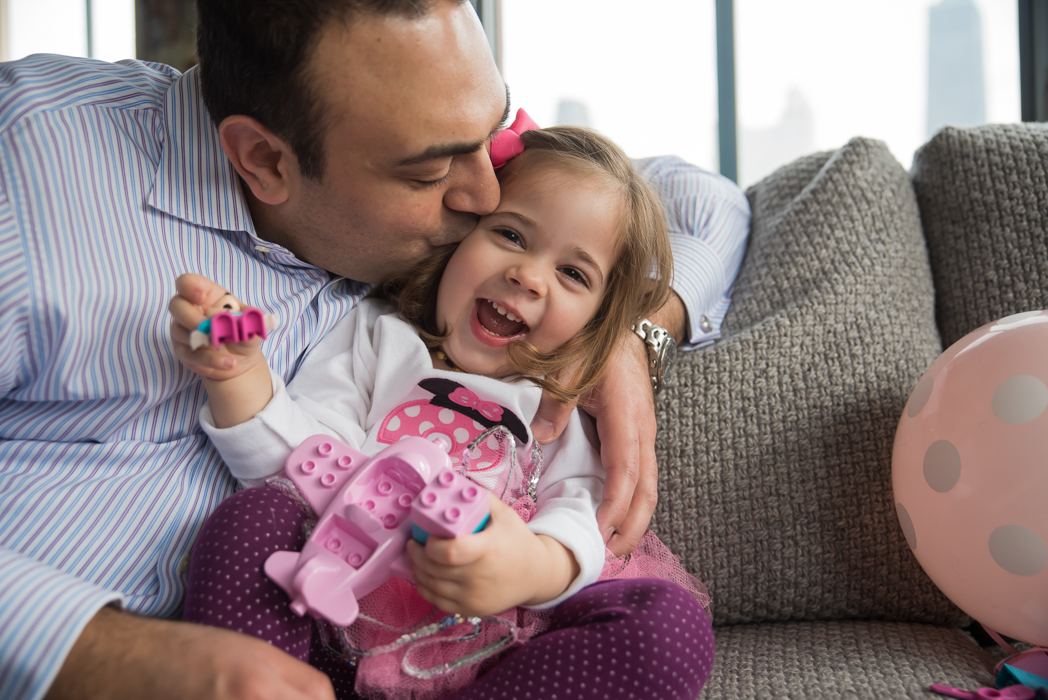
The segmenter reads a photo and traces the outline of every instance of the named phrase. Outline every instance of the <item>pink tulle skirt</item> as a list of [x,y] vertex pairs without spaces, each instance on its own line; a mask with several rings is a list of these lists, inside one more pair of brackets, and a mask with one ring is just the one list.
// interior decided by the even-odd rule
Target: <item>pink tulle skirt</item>
[[[351,627],[337,630],[331,643],[357,665],[356,692],[365,698],[396,700],[428,700],[441,697],[464,687],[499,659],[500,655],[549,629],[552,611],[515,608],[498,615],[481,618],[468,618],[447,615],[420,597],[412,584],[397,578],[392,578],[360,601],[360,617]],[[633,553],[626,557],[615,557],[608,550],[600,579],[658,578],[672,582],[688,590],[709,613],[710,598],[704,585],[686,571],[655,534],[649,531],[644,536]],[[524,497],[512,505],[525,521],[529,521],[533,507],[529,498]]]

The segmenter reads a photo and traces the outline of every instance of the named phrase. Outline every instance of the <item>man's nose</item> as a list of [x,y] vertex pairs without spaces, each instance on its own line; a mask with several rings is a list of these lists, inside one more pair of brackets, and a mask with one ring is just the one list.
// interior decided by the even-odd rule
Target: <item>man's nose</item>
[[491,213],[498,205],[500,198],[500,189],[487,150],[483,148],[473,153],[455,156],[460,168],[452,184],[444,193],[444,205],[452,210],[477,214],[482,216]]

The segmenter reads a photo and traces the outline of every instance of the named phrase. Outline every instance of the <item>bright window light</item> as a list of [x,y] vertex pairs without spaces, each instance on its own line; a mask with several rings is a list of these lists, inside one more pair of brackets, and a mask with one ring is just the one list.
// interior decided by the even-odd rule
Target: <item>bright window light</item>
[[676,154],[709,170],[717,170],[715,17],[713,3],[690,0],[662,0],[656,4],[629,0],[502,0],[502,57],[504,77],[510,87],[514,111],[521,106],[541,125],[573,123],[592,127],[617,142],[631,157]]
[[[88,55],[87,24],[87,2],[83,0],[7,0],[9,55],[5,57],[10,61],[36,53],[52,53],[83,57]],[[135,57],[135,15],[134,0],[92,0],[92,53],[95,58],[111,61]]]
[[[974,104],[949,107],[954,92],[972,103],[982,101],[981,123],[1020,122],[1017,4],[1012,0],[881,0],[861,3],[836,0],[735,0],[739,165],[740,184],[749,185],[802,154],[838,148],[856,135],[884,140],[900,164],[909,169],[913,154],[943,122],[971,126]],[[977,75],[979,63],[970,61],[981,43],[982,89]],[[940,77],[930,107],[929,72]],[[929,46],[939,47],[940,56],[929,58]]]

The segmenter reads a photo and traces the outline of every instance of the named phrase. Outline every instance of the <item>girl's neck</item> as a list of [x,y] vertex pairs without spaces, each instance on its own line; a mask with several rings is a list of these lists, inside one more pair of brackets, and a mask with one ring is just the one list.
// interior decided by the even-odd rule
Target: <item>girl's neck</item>
[[462,372],[465,371],[456,366],[452,360],[447,355],[442,348],[437,348],[430,351],[432,362],[434,368],[449,371]]

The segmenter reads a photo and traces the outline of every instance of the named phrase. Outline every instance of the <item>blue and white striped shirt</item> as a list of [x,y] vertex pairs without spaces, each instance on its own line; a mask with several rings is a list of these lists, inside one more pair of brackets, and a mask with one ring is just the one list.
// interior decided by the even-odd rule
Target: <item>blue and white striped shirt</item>
[[[201,384],[175,360],[170,346],[167,307],[178,274],[195,271],[221,282],[236,295],[278,316],[279,326],[264,346],[271,366],[289,382],[303,356],[366,292],[365,286],[336,278],[256,236],[237,176],[220,149],[217,133],[204,108],[195,70],[181,76],[171,68],[132,62],[113,64],[46,55],[0,65],[0,699],[42,697],[82,628],[104,604],[116,602],[145,615],[170,616],[178,612],[183,595],[185,562],[198,528],[217,503],[232,492],[235,483],[196,423],[205,396]],[[748,209],[740,192],[689,166],[648,163],[653,179],[669,178],[665,191],[680,207],[678,226],[725,226],[722,232],[694,229],[695,242],[676,243],[680,279],[691,280],[686,260],[698,260],[697,274],[713,276],[679,286],[693,320],[705,315],[713,331],[696,334],[697,341],[715,337],[748,231]],[[693,202],[694,197],[724,199],[731,215],[720,219],[717,208]]]

